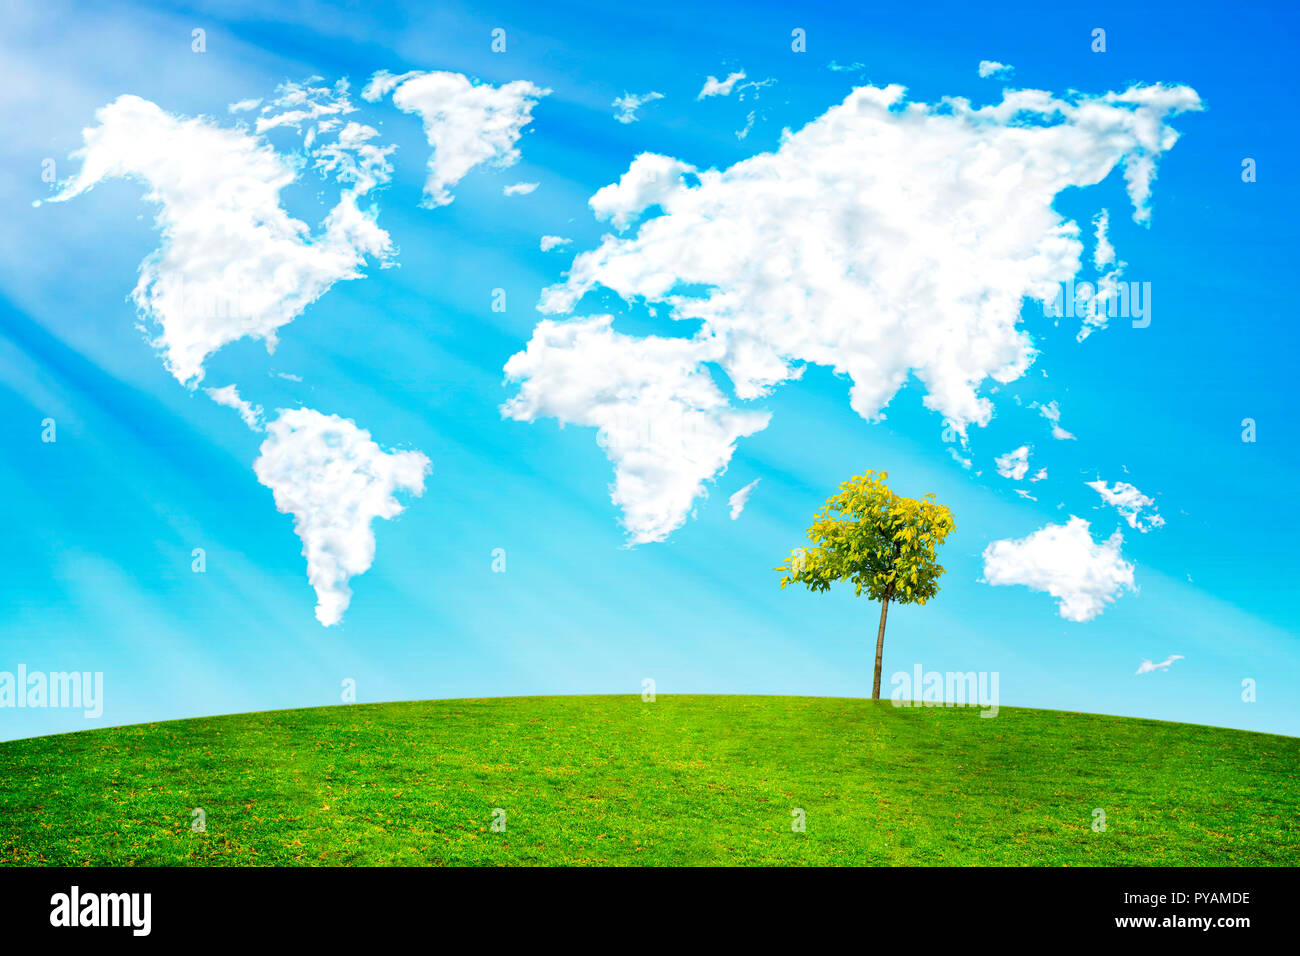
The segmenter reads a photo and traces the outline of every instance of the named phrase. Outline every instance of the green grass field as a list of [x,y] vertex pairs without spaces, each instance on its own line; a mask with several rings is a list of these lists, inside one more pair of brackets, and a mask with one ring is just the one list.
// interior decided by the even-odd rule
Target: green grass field
[[[434,701],[282,711],[112,728],[0,744],[0,862],[11,864],[369,865],[529,864],[1300,865],[1300,739],[1138,719],[1006,708],[994,719],[980,719],[978,709],[905,709],[858,699],[725,696],[661,696],[651,704],[631,695]],[[193,807],[206,811],[206,833],[191,830]],[[505,832],[492,831],[494,807],[505,810]],[[1105,810],[1105,832],[1093,832],[1094,808]],[[795,808],[805,812],[805,832],[791,830]]]

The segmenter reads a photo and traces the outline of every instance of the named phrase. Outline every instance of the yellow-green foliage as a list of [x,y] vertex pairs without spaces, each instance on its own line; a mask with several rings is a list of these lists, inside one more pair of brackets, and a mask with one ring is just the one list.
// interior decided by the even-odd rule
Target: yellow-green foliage
[[784,572],[780,587],[793,583],[805,584],[812,591],[826,591],[835,581],[851,581],[859,597],[865,591],[872,600],[924,604],[939,592],[938,579],[945,571],[937,560],[937,548],[956,527],[949,508],[936,503],[932,493],[915,500],[895,494],[885,483],[889,473],[870,471],[845,481],[814,517],[807,535],[813,546],[793,550],[787,562],[775,570]]

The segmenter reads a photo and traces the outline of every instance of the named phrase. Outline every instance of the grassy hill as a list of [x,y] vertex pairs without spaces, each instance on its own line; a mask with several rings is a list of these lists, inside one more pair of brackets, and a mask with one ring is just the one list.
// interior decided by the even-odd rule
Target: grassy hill
[[[802,864],[1191,865],[1300,864],[1300,739],[1128,718],[1005,708],[992,720],[973,709],[902,709],[858,699],[724,696],[661,696],[652,704],[630,695],[433,701],[281,711],[151,724],[0,743],[0,864]],[[191,830],[192,808],[206,811],[206,833]],[[795,808],[806,812],[806,832],[791,832]],[[493,808],[505,810],[505,832],[492,831]],[[1105,810],[1106,832],[1093,832],[1094,808]]]

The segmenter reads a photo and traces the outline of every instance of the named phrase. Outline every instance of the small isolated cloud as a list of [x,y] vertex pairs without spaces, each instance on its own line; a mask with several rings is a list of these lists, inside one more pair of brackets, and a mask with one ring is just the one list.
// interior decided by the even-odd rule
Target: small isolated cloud
[[631,545],[661,540],[684,523],[696,498],[705,495],[705,483],[723,474],[735,450],[735,440],[762,430],[769,423],[769,413],[733,409],[702,363],[711,359],[707,344],[692,339],[625,335],[613,331],[611,315],[560,322],[542,320],[524,351],[514,354],[504,368],[508,381],[520,383],[519,392],[500,408],[504,417],[529,423],[543,417],[599,429],[597,440],[616,470],[610,499],[621,509]]
[[350,100],[347,79],[340,80],[332,86],[314,86],[310,84],[319,77],[314,77],[309,81],[301,83],[289,81],[280,85],[277,89],[275,98],[263,105],[256,121],[256,132],[261,133],[277,127],[310,128],[314,126],[326,132],[337,128],[340,117],[356,111]]
[[1121,558],[1122,535],[1118,530],[1105,542],[1093,542],[1087,520],[1072,515],[1065,525],[1050,524],[1022,539],[1006,539],[991,542],[983,553],[985,582],[993,586],[1024,585],[1033,590],[1046,592],[1058,600],[1059,615],[1068,621],[1085,622],[1096,617],[1125,590],[1134,590],[1134,566]]
[[1113,314],[1126,297],[1121,295],[1120,278],[1127,267],[1126,263],[1118,260],[1108,234],[1110,221],[1108,209],[1103,208],[1093,219],[1095,241],[1092,259],[1094,267],[1100,272],[1107,270],[1097,278],[1095,284],[1088,283],[1075,286],[1075,312],[1083,319],[1076,337],[1077,342],[1083,342],[1095,331],[1106,328]]
[[419,497],[431,464],[426,456],[416,451],[385,451],[351,421],[306,408],[279,410],[277,419],[267,426],[268,435],[253,466],[258,481],[272,490],[277,511],[294,515],[294,530],[302,541],[309,582],[317,594],[316,618],[326,627],[339,623],[352,598],[349,579],[368,570],[374,561],[375,541],[372,524],[375,518],[393,519],[405,509],[394,495],[401,490]]
[[528,195],[538,188],[540,184],[535,182],[520,182],[503,187],[503,193],[505,196]]
[[229,105],[228,110],[230,113],[234,113],[250,111],[260,106],[262,102],[262,98],[248,98]]
[[634,94],[626,93],[622,96],[615,99],[611,105],[616,108],[615,118],[619,123],[628,124],[635,122],[640,118],[636,115],[638,109],[646,103],[665,98],[662,93],[652,91],[644,94]]
[[395,105],[403,111],[421,116],[428,145],[432,146],[422,204],[432,209],[454,201],[450,189],[475,167],[486,163],[501,168],[512,166],[521,157],[517,145],[524,127],[532,122],[532,108],[551,92],[523,79],[496,86],[486,83],[475,83],[460,73],[412,71],[398,76],[382,71],[374,74],[361,96],[372,103],[390,94]]
[[1135,674],[1139,675],[1152,672],[1159,670],[1164,671],[1168,671],[1170,666],[1176,661],[1184,659],[1184,655],[1172,654],[1163,661],[1154,664],[1150,659],[1143,659]]
[[1012,66],[995,61],[987,60],[982,60],[979,64],[978,70],[980,78],[997,77],[1009,77],[1014,69]]
[[560,248],[571,243],[571,239],[563,237],[551,235],[543,235],[540,241],[540,250],[546,252],[556,248]]
[[753,129],[756,118],[756,111],[749,111],[747,115],[745,125],[742,129],[735,132],[737,139],[743,141]]
[[[1163,526],[1166,522],[1156,511],[1154,499],[1145,495],[1130,483],[1118,482],[1111,488],[1106,481],[1099,479],[1085,484],[1097,491],[1105,503],[1114,507],[1125,519],[1130,527],[1143,533]],[[1150,510],[1144,517],[1142,512]]]
[[1048,471],[1046,467],[1042,467],[1032,476],[1028,479],[1032,483],[1046,479],[1048,476]]
[[1098,215],[1093,219],[1095,242],[1093,260],[1094,267],[1100,270],[1113,263],[1116,258],[1114,246],[1110,241],[1108,236],[1109,224],[1109,214],[1107,209],[1102,209]]
[[698,95],[696,100],[717,96],[729,96],[737,82],[745,79],[746,75],[743,70],[728,74],[726,79],[720,81],[717,77],[709,75]]
[[1021,497],[1033,501],[1039,500],[1027,490],[1020,488],[1014,489],[1015,493]]
[[955,448],[949,445],[948,452],[951,458],[965,469],[970,470],[974,464],[969,457],[963,457]]
[[1028,471],[1029,446],[1022,446],[1014,450],[996,458],[995,461],[997,472],[1000,476],[1018,481],[1024,478]]
[[759,99],[759,91],[766,87],[774,85],[777,81],[775,78],[770,78],[760,81],[751,81],[739,84],[736,89],[738,101],[744,102],[748,96],[754,99]]
[[1042,415],[1050,422],[1052,427],[1051,431],[1053,439],[1062,440],[1076,440],[1076,436],[1059,425],[1061,414],[1057,401],[1053,400],[1045,405],[1035,403],[1030,407],[1037,407]]
[[752,492],[761,479],[756,479],[734,493],[729,497],[730,517],[733,521],[739,518],[745,507]]
[[261,406],[255,406],[241,398],[235,385],[231,384],[220,388],[205,388],[206,393],[216,404],[235,409],[248,427],[255,431],[261,431],[263,427],[262,418],[263,412]]

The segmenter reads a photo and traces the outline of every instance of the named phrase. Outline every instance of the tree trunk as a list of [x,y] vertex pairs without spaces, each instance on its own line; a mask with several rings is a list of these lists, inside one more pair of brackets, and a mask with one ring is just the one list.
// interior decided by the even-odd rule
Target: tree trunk
[[888,593],[882,602],[877,641],[875,661],[872,700],[879,700],[881,679],[883,652],[883,647],[889,598]]

